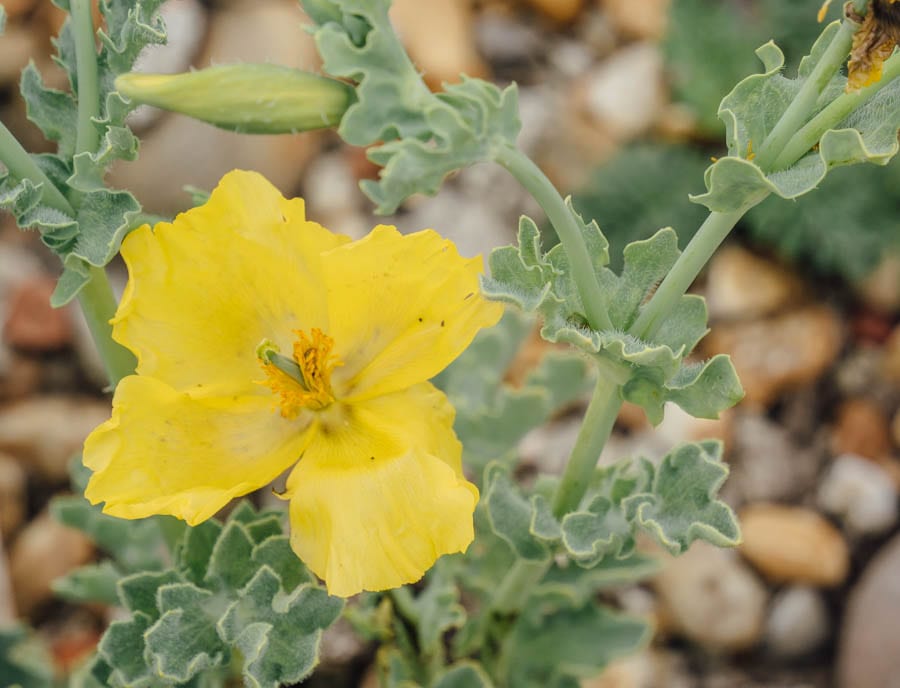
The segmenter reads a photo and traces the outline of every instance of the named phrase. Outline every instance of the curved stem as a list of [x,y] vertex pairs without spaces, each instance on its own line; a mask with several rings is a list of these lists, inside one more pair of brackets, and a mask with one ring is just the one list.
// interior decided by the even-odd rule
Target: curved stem
[[807,154],[820,140],[827,131],[836,127],[854,111],[876,96],[883,89],[900,76],[900,54],[896,54],[885,62],[882,77],[878,82],[862,89],[856,93],[845,93],[834,100],[803,127],[795,135],[777,158],[773,166],[776,170],[785,169]]
[[728,213],[711,212],[647,304],[643,308],[638,317],[629,329],[629,333],[642,339],[649,339],[654,336],[679,299],[683,296],[716,250],[738,221],[750,208]]
[[78,117],[76,139],[76,151],[79,153],[95,151],[99,144],[99,133],[91,120],[99,115],[99,81],[95,37],[90,0],[70,0],[70,10],[75,41]]
[[602,291],[594,270],[581,230],[574,215],[553,185],[536,164],[521,151],[510,146],[501,146],[495,152],[494,160],[505,167],[531,194],[544,210],[560,239],[571,265],[572,275],[586,311],[588,323],[594,330],[609,330],[613,328]]
[[133,354],[112,339],[112,328],[110,321],[116,312],[117,304],[104,269],[92,266],[90,270],[90,278],[78,294],[78,300],[83,312],[93,339],[98,349],[112,387],[116,385],[122,378],[133,373],[136,365],[136,360]]
[[762,145],[757,156],[756,163],[760,168],[767,170],[791,138],[804,124],[815,107],[817,99],[834,75],[841,67],[850,51],[853,35],[859,26],[854,22],[845,19],[840,28],[804,83]]
[[7,168],[12,175],[18,179],[29,179],[33,184],[41,186],[41,199],[44,204],[68,215],[74,217],[76,212],[62,193],[49,179],[19,142],[2,122],[0,122],[0,160]]

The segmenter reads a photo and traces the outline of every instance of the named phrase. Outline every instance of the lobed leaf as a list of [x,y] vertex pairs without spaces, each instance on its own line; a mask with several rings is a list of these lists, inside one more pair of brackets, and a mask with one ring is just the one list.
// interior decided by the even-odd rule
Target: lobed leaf
[[355,83],[357,100],[344,114],[338,132],[346,142],[360,146],[379,144],[369,149],[368,157],[382,168],[378,181],[365,180],[360,187],[377,205],[377,213],[393,213],[406,198],[416,193],[435,194],[447,174],[466,166],[491,159],[499,146],[514,144],[521,125],[518,115],[517,89],[514,85],[501,90],[486,81],[464,77],[460,84],[446,85],[442,93],[432,94],[425,85],[393,31],[388,14],[389,2],[385,0],[302,0],[305,10],[317,24],[314,34],[324,71],[334,77],[348,79]]

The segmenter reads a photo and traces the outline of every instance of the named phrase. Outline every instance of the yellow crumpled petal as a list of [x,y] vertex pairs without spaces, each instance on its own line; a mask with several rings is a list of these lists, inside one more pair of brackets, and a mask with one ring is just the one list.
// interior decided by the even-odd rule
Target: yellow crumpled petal
[[[865,17],[861,26],[854,34],[848,68],[848,82],[845,89],[850,94],[881,80],[884,63],[892,54],[897,44],[897,29],[880,19],[873,6]],[[895,0],[887,0],[892,4]]]
[[461,475],[461,447],[452,430],[454,411],[444,395],[427,382],[408,389],[350,405],[347,422],[335,421],[331,427],[326,424],[314,430],[309,446],[288,479],[292,547],[312,571],[325,580],[330,594],[348,596],[366,590],[374,591],[392,588],[419,580],[441,555],[465,550],[474,537],[472,516],[478,497],[477,489]]
[[378,226],[366,237],[322,255],[330,318],[330,335],[336,343],[336,352],[345,364],[334,376],[344,385],[346,396],[352,399],[368,398],[402,389],[429,379],[442,370],[466,348],[479,329],[495,324],[502,314],[502,305],[484,300],[480,295],[479,276],[482,271],[482,258],[462,259],[451,242],[430,229],[405,236],[392,227]]
[[84,495],[93,503],[105,502],[104,512],[121,518],[140,518],[156,514],[171,514],[194,525],[208,519],[235,497],[246,494],[269,483],[294,463],[309,439],[309,433],[301,422],[289,423],[273,412],[271,399],[261,396],[196,399],[151,377],[134,375],[124,378],[116,388],[112,418],[95,429],[85,441],[83,460],[86,466],[94,471]]
[[[108,513],[128,519],[168,513],[195,524],[210,517],[232,498],[261,487],[295,464],[288,483],[293,547],[336,595],[383,589],[417,580],[443,554],[464,550],[472,540],[477,489],[462,476],[461,447],[452,430],[454,411],[442,394],[426,382],[464,350],[480,328],[496,323],[503,308],[485,301],[479,291],[480,258],[463,260],[451,243],[430,230],[404,236],[391,227],[378,227],[366,238],[353,242],[305,219],[302,200],[287,201],[260,175],[235,170],[224,177],[206,204],[152,229],[144,225],[124,239],[122,252],[129,269],[129,282],[113,323],[115,339],[138,355],[138,374],[123,379],[115,394],[112,418],[95,430],[84,444],[84,464],[94,471],[85,495]],[[262,384],[267,378],[257,351],[263,342],[270,349],[304,359],[300,375],[313,375],[327,392],[308,405],[306,395]],[[332,344],[338,365],[326,365],[309,354],[305,336]],[[299,406],[282,414],[285,395]],[[284,385],[308,383],[285,375]]]

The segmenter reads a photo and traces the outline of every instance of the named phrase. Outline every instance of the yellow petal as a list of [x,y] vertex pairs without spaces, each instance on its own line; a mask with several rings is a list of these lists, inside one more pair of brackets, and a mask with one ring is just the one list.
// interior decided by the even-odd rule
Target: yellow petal
[[480,257],[465,259],[460,257],[454,245],[430,229],[403,237],[394,227],[379,226],[364,238],[323,254],[322,259],[328,299],[330,326],[327,332],[335,341],[336,353],[345,364],[333,375],[338,398],[363,399],[402,389],[431,378],[444,368],[466,348],[480,328],[495,324],[502,313],[502,306],[487,301],[481,296],[478,279],[483,269]]
[[252,383],[261,377],[255,349],[264,338],[289,351],[293,343],[293,329],[327,328],[327,312],[322,297],[320,253],[347,241],[304,219],[302,201],[287,201],[260,175],[234,171],[225,176],[206,205],[179,215],[173,223],[159,223],[152,232],[146,225],[132,232],[123,242],[122,254],[129,268],[129,281],[114,322],[114,338],[139,356],[138,373],[153,376],[181,390],[201,384],[209,395],[266,393]]
[[327,585],[330,595],[349,596],[364,590],[384,590],[416,581],[444,554],[464,551],[473,539],[473,512],[477,502],[478,490],[461,475],[461,447],[452,430],[454,411],[444,395],[427,382],[406,390],[355,404],[322,418],[303,456],[288,479],[292,546],[299,556]]
[[140,518],[155,514],[172,514],[193,525],[209,518],[232,499],[265,485],[291,466],[301,454],[310,434],[304,427],[304,421],[286,421],[272,408],[272,399],[262,397],[194,398],[152,378],[131,375],[120,382],[114,396],[112,418],[94,430],[85,442],[83,462],[94,471],[84,495],[93,503],[106,502],[104,512],[123,518]]

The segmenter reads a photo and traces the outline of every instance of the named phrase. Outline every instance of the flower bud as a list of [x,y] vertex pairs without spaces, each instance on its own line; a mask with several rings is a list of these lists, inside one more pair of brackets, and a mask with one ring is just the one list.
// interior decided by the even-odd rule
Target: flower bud
[[234,64],[210,67],[202,70],[170,75],[131,73],[120,75],[115,81],[118,92],[136,103],[152,105],[167,110],[184,114],[222,128],[242,133],[265,134],[293,133],[337,126],[349,106],[355,101],[355,90],[342,82],[294,69],[272,64]]

